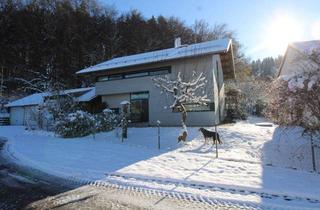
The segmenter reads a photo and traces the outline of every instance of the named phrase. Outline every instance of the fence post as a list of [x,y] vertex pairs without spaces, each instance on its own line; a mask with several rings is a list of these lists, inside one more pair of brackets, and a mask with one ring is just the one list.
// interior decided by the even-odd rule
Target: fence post
[[315,173],[316,169],[315,154],[314,150],[315,144],[314,146],[313,134],[309,135],[311,136],[311,148],[312,162],[313,170]]
[[215,136],[216,142],[215,140],[216,146],[216,158],[218,158],[218,141],[217,137],[218,139],[217,132],[217,125],[215,125]]
[[157,120],[158,134],[158,148],[160,151],[160,126],[161,122],[158,120]]

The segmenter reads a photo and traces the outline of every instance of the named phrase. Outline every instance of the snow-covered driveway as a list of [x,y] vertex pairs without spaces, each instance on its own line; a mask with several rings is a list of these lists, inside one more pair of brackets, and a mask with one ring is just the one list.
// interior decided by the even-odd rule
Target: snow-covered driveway
[[[0,127],[0,135],[8,139],[8,143],[5,150],[5,155],[16,162],[42,170],[49,173],[67,178],[76,178],[89,180],[112,181],[129,185],[136,185],[150,188],[181,192],[186,192],[205,196],[237,201],[242,201],[272,206],[279,205],[291,208],[320,208],[320,175],[303,170],[294,170],[286,167],[308,169],[309,159],[298,155],[298,160],[290,157],[281,157],[293,152],[280,149],[284,146],[276,140],[278,134],[275,127],[261,127],[253,124],[260,119],[252,119],[231,125],[224,125],[219,128],[224,144],[219,147],[219,159],[215,158],[214,147],[207,145],[203,145],[203,139],[196,128],[189,128],[189,138],[193,140],[184,145],[178,145],[175,138],[180,132],[179,128],[161,128],[161,150],[157,150],[157,128],[129,128],[129,138],[122,144],[113,132],[98,134],[95,138],[91,137],[72,139],[65,139],[57,138],[51,133],[36,131],[26,131],[21,127]],[[295,147],[299,149],[308,142],[302,140],[288,148]]]

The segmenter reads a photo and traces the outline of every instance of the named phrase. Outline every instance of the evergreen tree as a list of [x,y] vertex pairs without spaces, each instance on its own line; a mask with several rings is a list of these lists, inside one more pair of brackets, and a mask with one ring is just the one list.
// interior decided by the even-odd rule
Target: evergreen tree
[[51,83],[63,83],[67,88],[80,86],[83,80],[77,76],[75,72],[86,67],[93,65],[111,58],[173,47],[174,38],[181,37],[183,44],[190,44],[198,42],[224,38],[233,38],[237,72],[241,72],[243,69],[247,69],[239,42],[235,38],[235,33],[229,30],[225,24],[218,24],[211,27],[204,21],[198,21],[192,26],[188,26],[178,18],[161,16],[146,18],[136,9],[120,15],[115,8],[108,6],[103,6],[95,0],[33,0],[29,1],[21,0],[0,0],[0,69],[4,68],[5,93],[12,95],[19,91],[23,94],[30,94],[31,90],[25,88],[25,82],[34,79],[34,75],[45,75]]

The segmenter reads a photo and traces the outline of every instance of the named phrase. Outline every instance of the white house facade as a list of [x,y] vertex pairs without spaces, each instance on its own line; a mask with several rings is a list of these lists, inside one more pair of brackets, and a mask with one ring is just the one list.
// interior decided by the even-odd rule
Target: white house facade
[[117,112],[120,108],[121,101],[130,101],[130,107],[131,121],[135,123],[152,126],[156,125],[159,119],[163,125],[170,126],[181,125],[181,118],[180,114],[169,108],[168,108],[174,99],[162,92],[155,86],[151,78],[166,75],[173,79],[177,78],[179,71],[183,80],[188,81],[192,78],[193,72],[201,73],[205,76],[207,81],[205,90],[202,94],[206,94],[211,101],[204,106],[194,106],[191,104],[188,112],[187,125],[192,126],[208,126],[216,124],[223,120],[224,114],[224,79],[231,79],[235,78],[234,66],[232,48],[232,41],[228,39],[223,39],[189,45],[181,45],[178,41],[174,48],[115,58],[88,68],[81,70],[76,74],[91,76],[95,78],[96,95],[101,96],[103,102],[107,104],[108,108],[115,110]]

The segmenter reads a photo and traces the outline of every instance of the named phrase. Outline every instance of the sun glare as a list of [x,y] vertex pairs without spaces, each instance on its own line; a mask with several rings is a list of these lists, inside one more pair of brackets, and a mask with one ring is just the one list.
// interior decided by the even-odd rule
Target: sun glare
[[312,25],[312,38],[315,39],[320,39],[320,21],[316,22]]
[[288,15],[277,15],[279,16],[275,16],[269,24],[266,29],[265,40],[265,44],[268,49],[274,53],[281,54],[283,53],[287,46],[289,42],[298,41],[301,39],[302,35],[302,29],[298,21],[292,17]]

